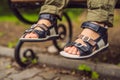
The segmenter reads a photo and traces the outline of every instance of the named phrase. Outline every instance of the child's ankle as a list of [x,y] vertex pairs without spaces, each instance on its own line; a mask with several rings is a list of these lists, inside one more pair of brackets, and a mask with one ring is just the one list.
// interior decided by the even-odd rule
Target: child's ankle
[[106,27],[108,26],[103,23],[97,22],[91,22],[98,25],[102,27]]

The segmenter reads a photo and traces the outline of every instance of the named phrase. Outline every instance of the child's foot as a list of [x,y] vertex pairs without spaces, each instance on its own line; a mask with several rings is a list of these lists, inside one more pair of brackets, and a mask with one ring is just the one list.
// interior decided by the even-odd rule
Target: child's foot
[[[82,26],[84,26],[85,29],[82,31],[82,33],[78,36],[78,39],[75,40],[76,41],[71,43],[70,44],[68,43],[68,45],[66,45],[66,47],[64,48],[64,51],[60,52],[61,55],[68,58],[73,58],[73,59],[87,58],[98,52],[98,51],[96,51],[96,50],[99,50],[100,49],[102,50],[102,48],[105,48],[109,46],[107,45],[107,37],[105,37],[106,38],[105,41],[103,40],[103,35],[100,34],[104,34],[105,36],[107,36],[106,32],[107,33],[107,29],[106,28],[105,29],[103,24],[100,24],[95,22],[87,22],[87,24],[85,24],[85,26],[83,25]],[[104,27],[101,30],[104,30],[100,32],[99,31],[95,31],[94,29],[98,26]],[[100,44],[98,44],[99,43],[99,40],[98,40],[100,38],[100,40],[103,40],[104,42],[102,42]],[[93,30],[92,28],[94,28]],[[103,31],[105,31],[104,33]],[[101,33],[101,32],[103,32],[103,33]],[[96,52],[94,52],[95,50]],[[90,26],[90,27],[87,27]],[[104,47],[104,46],[106,46]],[[101,47],[103,47],[101,48]]]
[[[89,37],[94,40],[98,38],[99,36],[99,34],[89,29],[84,29],[80,35],[88,36]],[[80,53],[75,46],[70,46],[72,47],[66,47],[65,46],[64,51],[70,54],[76,55],[80,55]],[[86,46],[86,43],[81,39],[79,38],[75,40],[76,43],[80,43],[85,46]]]
[[23,38],[38,38],[51,39],[49,38],[53,37],[55,36],[51,36],[50,30],[51,28],[56,26],[57,24],[57,17],[55,15],[51,14],[40,14],[39,21],[38,20],[37,24],[32,25],[30,29],[26,30],[23,36]]

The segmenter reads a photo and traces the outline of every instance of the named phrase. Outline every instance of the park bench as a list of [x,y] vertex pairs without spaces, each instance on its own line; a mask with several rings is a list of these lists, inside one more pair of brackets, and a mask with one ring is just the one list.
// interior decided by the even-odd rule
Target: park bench
[[[70,0],[70,1],[67,7],[70,8],[86,8],[87,7],[86,4],[87,0]],[[31,4],[36,4],[36,3],[40,5],[42,5],[43,4],[45,0],[11,0],[12,3],[17,4],[21,4],[19,3],[26,4],[24,3]],[[116,8],[120,8],[120,3],[119,0],[116,6]]]
[[[17,9],[21,8],[34,9],[39,8],[43,5],[45,0],[9,0],[9,4],[12,10],[19,20],[25,23],[31,24],[35,23],[33,22],[28,20],[24,18],[20,11]],[[69,4],[68,4],[67,8],[87,8],[86,2],[87,4],[87,0],[70,0]],[[119,9],[120,7],[120,1],[118,1],[115,7],[115,8]]]
[[[39,8],[43,5],[45,0],[9,0],[9,5],[11,9],[19,20],[23,22],[28,24],[32,24],[36,22],[30,21],[28,20],[30,19],[25,19],[23,16],[21,11],[18,10],[22,8],[32,9],[33,10]],[[86,0],[70,0],[70,2],[67,7],[68,8],[86,8],[87,7],[86,4]]]
[[[33,10],[38,8],[38,9],[43,5],[45,0],[8,0],[9,4],[9,5],[11,9],[19,20],[23,22],[28,24],[32,24],[36,22],[37,21],[31,21],[28,19],[24,18],[24,15],[23,17],[22,12],[18,9],[24,8]],[[59,45],[61,40],[62,43],[65,39],[66,44],[65,45],[69,42],[71,41],[72,37],[72,23],[70,18],[67,14],[67,12],[63,12],[63,17],[65,17],[67,23],[67,27],[66,24],[62,23],[60,23],[57,25],[58,29],[56,30],[58,35],[59,34],[60,34],[59,38],[60,37],[58,41],[58,38],[54,39],[52,39],[54,46],[59,50],[63,49],[63,45],[62,47],[60,46]],[[39,41],[30,40],[32,41],[26,40],[19,40],[19,41],[15,49],[15,58],[17,63],[22,67],[26,67],[33,62],[31,61],[35,59],[36,59],[36,55],[34,53],[32,49],[28,49],[23,52],[23,57],[26,58],[27,58],[26,61],[23,62],[21,57],[20,54],[21,54],[20,50],[24,42],[44,42],[40,40],[41,41],[37,40]],[[87,0],[70,0],[69,4],[68,4],[67,8],[87,8],[87,4],[86,6]],[[120,0],[115,7],[117,9],[119,9],[120,7]],[[27,57],[27,52],[32,53],[28,56]],[[59,28],[61,28],[62,30],[63,31],[59,32]],[[61,35],[64,36],[65,37],[61,37]]]
[[[73,8],[71,7],[76,8],[85,8],[86,6],[86,0],[70,0],[70,4],[69,2],[68,7]],[[17,4],[21,4],[19,3],[23,4],[27,4],[25,3],[30,4],[36,4],[37,2],[38,5],[42,5],[43,4],[45,0],[11,0],[12,3]]]

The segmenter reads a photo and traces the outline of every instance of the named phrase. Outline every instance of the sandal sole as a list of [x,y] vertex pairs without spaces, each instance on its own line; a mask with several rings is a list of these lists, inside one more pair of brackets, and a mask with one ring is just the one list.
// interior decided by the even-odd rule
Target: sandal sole
[[51,40],[59,39],[59,35],[50,35],[52,36],[48,36],[45,38],[21,38],[18,40],[25,42],[41,42]]
[[96,50],[92,53],[90,55],[84,56],[74,55],[64,52],[66,51],[62,51],[61,50],[60,55],[66,58],[73,59],[78,59],[76,60],[85,59],[92,57],[97,54],[107,49],[109,45],[109,44],[104,45],[106,46],[99,48],[101,49]]

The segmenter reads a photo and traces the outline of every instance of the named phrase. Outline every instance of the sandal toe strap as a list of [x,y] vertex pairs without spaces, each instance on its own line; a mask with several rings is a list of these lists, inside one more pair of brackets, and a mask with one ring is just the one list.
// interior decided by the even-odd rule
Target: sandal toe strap
[[45,38],[47,36],[47,32],[39,30],[33,30],[34,33],[38,35],[38,38]]
[[[27,29],[24,34],[33,32],[34,33],[38,35],[38,38],[44,38],[48,35],[46,34],[49,34],[49,28],[44,24],[33,24],[30,29]],[[42,30],[38,30],[34,28],[38,27]]]
[[69,47],[74,46],[75,42],[70,42],[66,44],[65,47]]
[[83,45],[79,43],[73,42],[69,43],[65,46],[67,47],[71,46],[75,46],[80,53],[80,56],[88,55],[92,52],[93,46],[92,46],[87,43],[86,42],[86,46]]
[[77,48],[80,53],[80,56],[88,55],[92,52],[93,46],[92,46],[87,43],[86,42],[86,46],[83,45],[79,43],[76,43],[74,46]]

